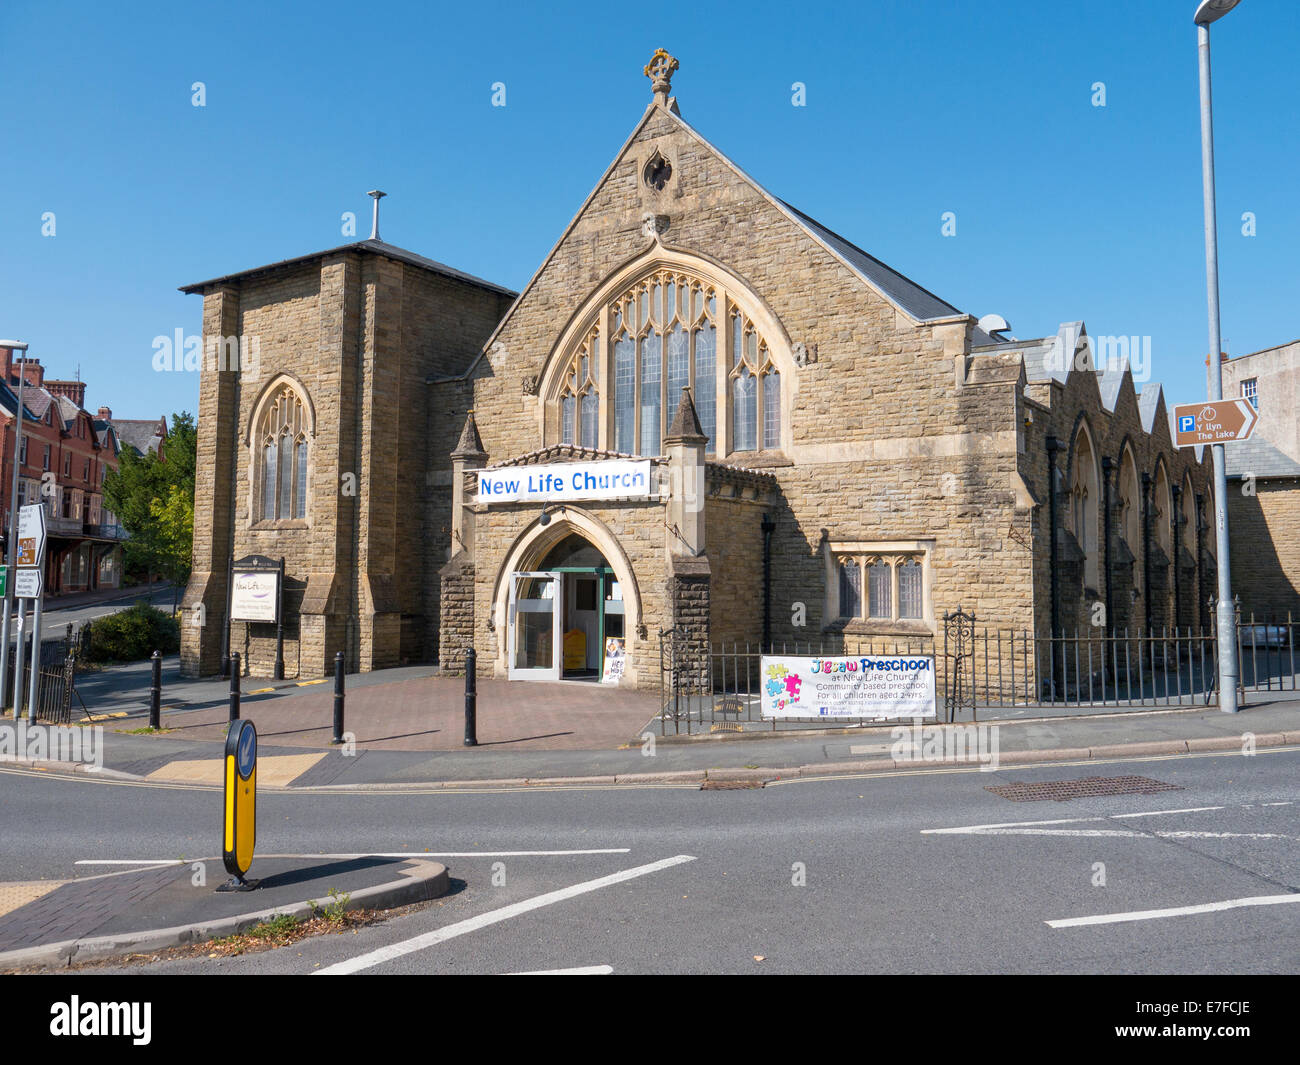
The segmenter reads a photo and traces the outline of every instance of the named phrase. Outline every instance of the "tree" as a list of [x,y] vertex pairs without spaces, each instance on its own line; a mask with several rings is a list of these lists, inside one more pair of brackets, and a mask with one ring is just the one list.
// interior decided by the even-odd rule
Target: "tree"
[[197,431],[193,417],[187,412],[173,414],[171,431],[166,439],[162,459],[152,452],[143,456],[125,449],[119,457],[119,469],[108,474],[104,487],[105,505],[116,514],[129,536],[124,551],[127,568],[160,573],[176,585],[174,600],[179,593],[179,586],[188,579],[192,563],[192,551]]

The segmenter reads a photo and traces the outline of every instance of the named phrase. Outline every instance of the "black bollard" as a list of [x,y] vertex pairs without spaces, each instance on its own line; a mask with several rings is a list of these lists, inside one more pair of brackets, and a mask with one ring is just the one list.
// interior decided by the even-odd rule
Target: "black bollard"
[[465,727],[464,746],[477,746],[476,725],[476,652],[472,647],[466,650],[465,663],[466,676],[465,685]]
[[162,661],[161,651],[155,650],[151,656],[152,672],[152,680],[150,696],[149,727],[156,730],[160,728],[161,695],[162,685],[161,677]]
[[341,651],[336,653],[335,660],[335,676],[333,714],[333,737],[331,741],[331,745],[339,745],[344,742],[343,738],[345,707],[345,674],[344,655]]
[[230,690],[229,721],[233,723],[240,719],[240,656],[238,652],[232,652],[230,659]]

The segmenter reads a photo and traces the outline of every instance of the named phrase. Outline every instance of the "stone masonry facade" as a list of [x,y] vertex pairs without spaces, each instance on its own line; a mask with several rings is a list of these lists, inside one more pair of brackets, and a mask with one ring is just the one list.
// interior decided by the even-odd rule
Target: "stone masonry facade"
[[[219,667],[228,559],[254,553],[285,558],[296,596],[285,654],[303,676],[320,676],[340,649],[361,670],[423,659],[456,673],[473,645],[482,675],[507,677],[510,574],[536,569],[563,538],[577,536],[599,551],[623,588],[628,687],[659,684],[660,634],[672,629],[686,673],[707,684],[710,647],[761,642],[834,648],[858,640],[942,637],[943,615],[962,607],[986,625],[1037,633],[1094,625],[1102,603],[1107,627],[1196,624],[1213,582],[1213,537],[1204,535],[1209,489],[1208,457],[1173,449],[1160,386],[1145,382],[1140,396],[1127,368],[1091,364],[1084,329],[1025,343],[982,331],[978,323],[767,193],[687,124],[659,80],[654,99],[599,184],[519,296],[372,241],[202,285],[205,336],[257,335],[259,356],[243,370],[204,370],[194,576],[185,605],[205,608],[210,623],[185,638],[184,668],[205,674]],[[666,398],[671,422],[651,460],[653,490],[635,498],[572,501],[556,507],[480,500],[476,487],[482,470],[633,459],[615,448],[613,301],[648,277],[670,275],[718,292],[718,403],[713,441],[701,431],[699,389]],[[310,396],[315,421],[307,519],[254,521],[251,430],[266,390],[285,378]],[[748,320],[760,330],[779,386],[773,437],[742,451],[732,429],[731,340]],[[844,565],[880,565],[921,566],[905,609],[896,592],[891,616],[846,613],[837,575]],[[560,389],[577,350],[592,337],[600,407],[594,443],[567,440]],[[230,644],[263,673],[275,651],[266,625],[235,626]],[[355,496],[339,490],[347,473],[357,473]]]

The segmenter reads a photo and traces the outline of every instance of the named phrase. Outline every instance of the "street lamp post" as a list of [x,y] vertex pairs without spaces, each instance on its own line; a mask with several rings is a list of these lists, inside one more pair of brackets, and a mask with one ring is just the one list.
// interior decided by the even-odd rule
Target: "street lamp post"
[[[1237,6],[1240,0],[1201,0],[1194,15],[1198,36],[1204,212],[1210,357],[1209,400],[1222,400],[1221,342],[1211,87],[1209,26]],[[1238,712],[1238,665],[1236,651],[1236,621],[1231,587],[1227,511],[1227,488],[1224,444],[1214,444],[1212,450],[1218,592],[1216,627],[1217,637],[1220,710],[1229,713]]]
[[[8,566],[3,608],[3,619],[0,623],[0,707],[2,707],[3,693],[8,690],[9,648],[11,618],[14,600],[17,524],[17,493],[19,478],[19,463],[23,426],[23,394],[25,379],[25,366],[20,364],[18,385],[13,458],[13,472],[11,482],[11,504],[9,517],[6,561]],[[0,346],[23,353],[23,364],[29,346],[25,341],[1,340]],[[13,716],[16,721],[19,714],[19,700],[16,695]],[[16,650],[16,657],[22,654],[21,644]]]

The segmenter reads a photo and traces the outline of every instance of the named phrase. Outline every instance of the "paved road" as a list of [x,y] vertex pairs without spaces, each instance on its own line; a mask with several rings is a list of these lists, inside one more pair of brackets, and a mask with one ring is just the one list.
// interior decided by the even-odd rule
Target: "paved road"
[[[440,903],[350,936],[317,938],[282,950],[227,959],[169,963],[151,971],[308,973],[333,967],[372,973],[499,973],[579,968],[631,972],[1294,972],[1300,962],[1300,903],[1300,842],[1300,749],[1221,755],[1007,769],[994,774],[960,770],[793,782],[756,790],[706,792],[677,788],[428,793],[262,794],[257,844],[262,853],[414,852],[447,855],[456,890]],[[4,880],[82,875],[106,868],[74,862],[211,855],[221,802],[218,792],[0,772],[0,807],[6,812],[0,859]],[[992,784],[1137,774],[1177,786],[1182,790],[1056,802],[1012,802],[985,789]],[[1234,908],[1097,923],[1109,916],[1227,903]]]
[[113,600],[60,609],[50,609],[51,604],[57,604],[58,600],[47,600],[42,620],[42,626],[47,636],[59,634],[68,623],[79,626],[86,621],[94,619],[129,608],[138,601],[145,600],[160,608],[171,610],[174,594],[171,586],[158,584],[151,595],[142,588],[136,591],[126,590],[121,597]]

